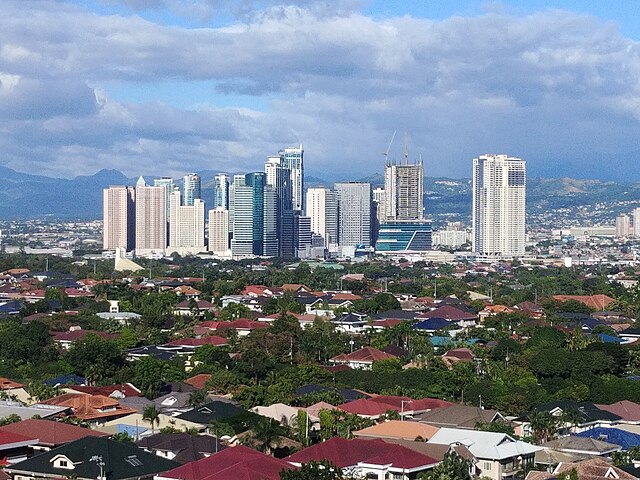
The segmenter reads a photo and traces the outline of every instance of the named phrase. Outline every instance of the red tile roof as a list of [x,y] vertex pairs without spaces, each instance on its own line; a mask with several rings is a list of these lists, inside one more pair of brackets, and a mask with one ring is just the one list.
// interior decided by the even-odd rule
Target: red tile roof
[[288,463],[244,446],[227,448],[210,456],[184,465],[159,475],[162,479],[191,480],[280,480],[280,471],[294,468]]
[[245,330],[255,330],[260,329],[269,328],[269,323],[265,322],[256,321],[245,318],[241,318],[236,320],[228,322],[219,322],[217,329],[219,331],[223,331],[228,329]]
[[123,384],[119,384],[99,387],[97,386],[79,386],[73,385],[68,387],[75,391],[95,395],[101,395],[109,397],[118,392],[126,397],[139,397],[143,396],[142,392],[130,383],[125,383]]
[[413,399],[409,397],[385,395],[378,395],[370,398],[369,400],[375,402],[386,404],[391,406],[398,411],[402,411],[402,405],[404,401],[404,411],[408,411],[419,412],[431,410],[437,408],[446,408],[455,404],[453,403],[439,399],[433,398]]
[[0,428],[0,432],[6,432],[19,434],[34,439],[38,439],[38,444],[51,447],[58,446],[67,443],[89,436],[108,436],[108,434],[85,428],[80,427],[73,425],[49,420],[33,419],[29,419],[13,423]]
[[184,380],[184,382],[200,390],[204,388],[206,383],[210,378],[212,374],[199,374]]
[[472,361],[475,357],[473,353],[470,349],[466,348],[458,348],[456,349],[452,349],[446,352],[443,357],[461,360],[466,361]]
[[366,346],[349,354],[344,354],[338,355],[330,359],[332,362],[341,363],[357,362],[364,363],[372,363],[376,361],[394,358],[398,358],[396,356],[383,352],[375,348]]
[[640,404],[627,400],[623,400],[609,405],[596,404],[595,406],[601,410],[604,410],[615,414],[619,416],[626,421],[631,421],[635,422],[640,421]]
[[0,377],[0,390],[16,389],[21,388],[25,385],[15,382],[9,379],[4,377]]
[[353,414],[372,417],[376,417],[384,414],[387,410],[396,409],[391,405],[379,402],[374,402],[368,399],[363,398],[339,405],[337,408],[343,411]]
[[29,444],[35,444],[34,438],[17,433],[6,431],[0,430],[0,450],[14,448],[26,442]]
[[54,341],[66,341],[73,342],[78,341],[84,339],[87,335],[92,334],[102,338],[106,340],[115,340],[119,338],[119,334],[110,334],[105,332],[89,330],[84,330],[80,329],[71,331],[57,333],[53,334]]
[[220,346],[227,345],[227,339],[219,336],[205,336],[207,337],[195,338],[188,338],[176,339],[168,343],[168,345],[177,346],[194,346],[211,345]]
[[334,437],[324,442],[311,446],[284,459],[287,461],[298,464],[304,464],[313,460],[318,461],[325,459],[342,468],[354,466],[361,462],[377,465],[391,465],[396,468],[413,469],[418,467],[436,465],[437,460],[400,445],[389,443],[376,439],[372,440],[354,439],[350,440]]
[[72,408],[73,416],[82,420],[93,420],[109,418],[114,418],[127,415],[132,413],[136,413],[136,410],[121,405],[114,399],[101,395],[95,395],[79,393],[67,393],[41,402],[47,404]]

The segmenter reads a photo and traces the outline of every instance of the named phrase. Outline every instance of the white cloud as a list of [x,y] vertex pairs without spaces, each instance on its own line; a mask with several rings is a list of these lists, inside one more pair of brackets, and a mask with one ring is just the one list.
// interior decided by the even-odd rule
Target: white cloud
[[[410,132],[410,153],[424,158],[429,173],[440,175],[469,175],[471,157],[486,151],[505,152],[526,157],[533,172],[552,173],[566,164],[580,165],[580,159],[598,152],[622,153],[637,150],[640,64],[638,44],[620,35],[613,26],[588,16],[550,10],[520,18],[498,12],[476,17],[453,17],[442,22],[406,17],[375,20],[347,7],[329,16],[310,1],[282,7],[270,2],[236,2],[233,7],[252,11],[249,20],[218,28],[185,28],[155,24],[136,16],[102,16],[56,1],[7,1],[0,22],[0,116],[5,124],[0,131],[0,143],[10,167],[71,176],[105,167],[122,168],[128,175],[177,173],[197,169],[246,170],[259,168],[263,158],[285,144],[301,141],[305,144],[309,173],[334,177],[355,177],[381,170],[383,151],[393,130]],[[217,86],[211,98],[192,98],[199,109],[187,111],[171,105],[171,98],[145,103],[117,102],[108,90],[115,82],[133,93],[166,81],[175,82],[188,92],[191,82],[209,81]],[[262,97],[267,109],[215,107],[218,97],[237,94]],[[131,0],[129,6],[136,9],[177,8],[169,0]],[[584,160],[580,174],[616,175]],[[214,10],[224,2],[202,1],[189,4]],[[401,155],[402,145],[397,141],[392,154]]]

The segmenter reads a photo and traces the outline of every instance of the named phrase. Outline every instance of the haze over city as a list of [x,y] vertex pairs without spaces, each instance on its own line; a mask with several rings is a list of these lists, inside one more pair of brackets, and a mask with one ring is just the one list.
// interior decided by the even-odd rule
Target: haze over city
[[283,145],[304,143],[307,159],[307,174],[332,180],[355,178],[382,170],[383,154],[394,131],[399,131],[388,158],[401,159],[406,131],[410,160],[423,159],[427,176],[470,177],[472,158],[486,152],[514,154],[527,160],[530,176],[638,180],[640,69],[637,4],[630,2],[601,5],[575,1],[486,3],[474,1],[440,2],[310,2],[178,0],[8,1],[2,1],[0,21],[0,142],[4,165],[23,172],[70,178],[105,168],[116,168],[128,175],[181,175],[188,171],[260,171],[265,158]]

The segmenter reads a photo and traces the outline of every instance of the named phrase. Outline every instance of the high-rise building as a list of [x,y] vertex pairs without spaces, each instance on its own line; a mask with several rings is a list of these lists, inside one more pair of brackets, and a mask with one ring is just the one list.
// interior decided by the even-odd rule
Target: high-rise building
[[385,189],[381,187],[376,187],[378,188],[373,189],[373,203],[375,207],[376,211],[376,216],[378,224],[380,224],[384,222],[386,218],[385,205]]
[[312,232],[323,237],[325,246],[338,243],[338,203],[336,193],[328,188],[309,188],[306,193],[306,214],[310,219]]
[[339,218],[338,227],[339,231],[338,240],[340,246],[357,246],[362,245],[367,246],[371,246],[371,214],[372,192],[370,183],[356,182],[341,182],[335,184],[335,189],[337,196],[339,208]]
[[420,221],[398,221],[385,222],[381,225],[375,247],[377,251],[382,252],[414,251],[417,252],[432,250],[432,227],[431,222],[422,220]]
[[199,199],[195,199],[192,206],[181,205],[181,196],[180,192],[177,188],[170,195],[171,199],[169,229],[169,247],[168,251],[172,252],[174,251],[182,255],[198,253],[205,250],[204,236],[205,214],[204,202]]
[[294,233],[292,201],[292,190],[291,171],[283,166],[283,157],[279,155],[268,157],[265,166],[266,183],[274,189],[276,197],[276,222],[277,238],[279,241],[279,250],[277,254],[282,257],[290,258],[295,256]]
[[278,196],[274,187],[265,184],[263,196],[263,215],[262,238],[262,250],[261,255],[272,257],[277,257],[280,253],[280,244],[278,234]]
[[232,231],[231,250],[233,256],[249,256],[254,254],[253,245],[254,214],[253,203],[254,195],[252,186],[247,184],[244,175],[235,175],[233,184],[230,188],[230,227]]
[[621,238],[628,237],[631,233],[629,216],[625,214],[621,214],[616,217],[616,230],[615,237]]
[[144,254],[153,252],[164,251],[167,245],[166,193],[166,186],[147,186],[143,178],[141,176],[136,185],[135,192],[135,246],[136,254]]
[[200,176],[194,173],[190,173],[183,177],[183,184],[184,206],[193,206],[196,199],[201,199],[201,180]]
[[472,235],[473,251],[483,255],[501,257],[524,256],[525,247],[526,162],[521,159],[502,155],[486,154],[473,159],[473,189],[472,212],[473,231]]
[[287,147],[280,151],[279,154],[282,158],[282,166],[290,170],[292,189],[292,209],[302,211],[305,205],[304,196],[305,192],[304,187],[304,163],[303,159],[304,155],[302,144],[297,147]]
[[308,246],[311,247],[312,243],[311,221],[310,217],[301,215],[301,214],[298,210],[295,215],[294,230],[294,237],[296,241],[296,257],[305,257]]
[[103,249],[108,250],[113,250],[121,248],[127,251],[133,250],[135,243],[135,191],[132,187],[122,186],[112,186],[103,190]]
[[214,177],[215,184],[214,189],[214,209],[221,208],[225,209],[229,209],[229,175],[224,173],[220,173]]
[[385,166],[384,179],[385,177],[384,196],[384,215],[379,216],[382,224],[385,221],[410,221],[421,220],[423,217],[423,197],[424,171],[422,163],[420,162],[415,164],[405,164],[387,163]]
[[173,191],[175,187],[173,178],[164,176],[159,178],[154,179],[154,186],[166,186],[166,218],[169,219],[170,213],[170,196]]
[[633,219],[633,227],[634,235],[636,238],[640,238],[640,206],[639,208],[635,208],[632,213]]
[[230,254],[229,235],[230,228],[229,221],[229,211],[221,207],[217,207],[216,209],[209,210],[208,237],[208,250],[219,256],[227,256]]

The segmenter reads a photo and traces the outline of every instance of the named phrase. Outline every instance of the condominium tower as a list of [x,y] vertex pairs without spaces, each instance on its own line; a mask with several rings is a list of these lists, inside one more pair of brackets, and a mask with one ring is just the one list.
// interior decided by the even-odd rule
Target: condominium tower
[[372,193],[371,184],[360,182],[341,182],[335,184],[335,189],[339,205],[338,237],[340,246],[356,246],[361,245],[370,246],[372,238],[371,233],[371,213]]
[[420,162],[415,164],[406,164],[387,163],[385,166],[384,177],[385,181],[384,192],[384,201],[379,203],[383,207],[384,215],[379,217],[383,221],[410,221],[421,220],[423,217],[423,199],[424,171],[422,163]]
[[292,209],[302,211],[305,205],[304,198],[304,151],[302,145],[297,146],[299,147],[288,147],[283,149],[279,153],[283,160],[282,164],[284,168],[290,169],[292,188]]
[[147,186],[143,178],[141,176],[136,185],[135,192],[135,249],[137,254],[142,254],[149,253],[153,251],[164,251],[167,244],[166,190],[166,186]]
[[506,257],[522,256],[525,252],[525,227],[526,163],[523,159],[502,155],[486,154],[473,159],[473,188],[472,213],[473,231],[472,235],[473,251],[485,256]]
[[229,209],[229,175],[224,173],[220,173],[214,177],[215,184],[214,189],[214,208],[218,208]]
[[338,243],[338,200],[335,192],[327,188],[309,188],[306,193],[306,213],[310,218],[311,223],[310,227],[312,232],[323,237],[325,246]]
[[169,231],[169,252],[174,251],[182,255],[199,253],[205,250],[204,236],[205,214],[204,202],[199,199],[195,199],[192,205],[181,205],[181,196],[180,192],[177,188],[171,193]]
[[127,251],[134,249],[135,235],[135,191],[132,187],[122,186],[112,186],[103,190],[103,219],[104,223],[103,234],[103,249],[108,250],[114,250],[121,247]]
[[201,180],[200,176],[194,173],[190,173],[183,177],[183,183],[184,205],[187,206],[193,206],[196,199],[201,199]]

